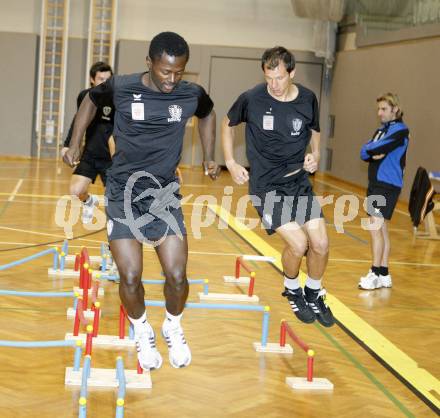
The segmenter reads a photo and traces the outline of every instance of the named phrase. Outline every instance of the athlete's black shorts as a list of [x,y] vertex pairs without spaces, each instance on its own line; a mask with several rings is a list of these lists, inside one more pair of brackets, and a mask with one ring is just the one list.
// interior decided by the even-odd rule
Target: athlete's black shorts
[[[108,185],[106,193],[107,197],[107,205],[106,209],[107,219],[107,232],[109,241],[120,239],[135,239],[140,242],[147,243],[154,245],[160,243],[166,236],[175,235],[182,237],[187,234],[180,202],[182,197],[178,191],[154,195],[155,188],[147,189],[152,191],[147,196],[138,201],[134,198],[129,196],[125,200],[114,199],[115,191],[112,186]],[[124,190],[122,190],[119,195],[124,199]]]
[[388,188],[381,185],[375,184],[369,184],[367,191],[367,211],[368,215],[378,217],[382,217],[387,220],[391,220],[392,216],[400,194],[401,189]]
[[98,174],[100,177],[105,187],[106,184],[107,177],[106,173],[107,169],[111,166],[111,160],[99,159],[94,159],[90,157],[82,157],[79,164],[74,170],[73,174],[80,175],[89,178],[94,183]]
[[301,226],[313,219],[322,218],[323,216],[320,204],[313,192],[311,183],[310,183],[307,172],[302,170],[297,174],[283,178],[280,182],[272,184],[269,191],[264,193],[258,192],[253,194],[257,199],[253,204],[259,215],[266,230],[269,235],[275,233],[277,228],[291,222],[295,222]]

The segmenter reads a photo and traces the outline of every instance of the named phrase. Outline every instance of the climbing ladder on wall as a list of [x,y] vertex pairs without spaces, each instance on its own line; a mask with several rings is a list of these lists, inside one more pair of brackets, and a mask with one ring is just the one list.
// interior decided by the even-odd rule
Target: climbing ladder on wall
[[38,87],[36,117],[36,133],[37,157],[59,158],[63,128],[66,69],[68,37],[69,10],[70,0],[42,0],[42,11],[39,52],[39,64]]
[[114,67],[114,59],[116,28],[118,0],[90,0],[89,27],[88,37],[87,60],[86,88],[89,87],[89,70],[92,64],[98,61],[102,61],[107,63]]

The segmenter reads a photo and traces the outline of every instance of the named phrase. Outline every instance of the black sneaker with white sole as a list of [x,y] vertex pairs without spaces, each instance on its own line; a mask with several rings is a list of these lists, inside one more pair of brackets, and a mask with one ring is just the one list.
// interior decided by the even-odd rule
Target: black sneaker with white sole
[[335,321],[332,313],[330,308],[326,305],[325,300],[326,290],[324,289],[317,290],[304,287],[305,299],[309,306],[313,311],[316,317],[320,324],[326,327],[330,327],[334,325]]
[[306,301],[304,296],[303,289],[299,288],[295,290],[292,290],[285,288],[285,290],[282,294],[282,296],[286,297],[288,300],[293,312],[299,320],[305,323],[313,323],[316,318],[314,311],[308,305]]

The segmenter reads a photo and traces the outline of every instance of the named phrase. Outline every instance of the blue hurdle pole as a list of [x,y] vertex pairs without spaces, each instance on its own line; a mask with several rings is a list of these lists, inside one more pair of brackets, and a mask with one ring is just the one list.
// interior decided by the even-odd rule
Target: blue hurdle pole
[[72,348],[76,344],[74,340],[62,340],[40,341],[20,341],[0,340],[0,347],[28,348],[42,348],[63,347],[72,346]]
[[80,340],[76,340],[76,345],[74,357],[74,361],[73,370],[75,371],[79,371],[80,369],[80,365],[82,353],[82,341]]
[[103,254],[101,258],[101,272],[105,272],[107,268],[107,255],[105,254]]
[[64,240],[61,250],[63,252],[67,255],[68,253],[68,240]]
[[124,408],[126,388],[126,381],[125,377],[123,361],[121,357],[118,357],[116,367],[117,378],[119,382],[117,399],[116,404],[116,418],[124,418]]
[[87,393],[88,389],[87,385],[87,381],[90,375],[91,361],[91,356],[86,355],[84,359],[82,375],[81,381],[81,385],[79,403],[79,418],[85,418],[87,411]]
[[35,297],[72,297],[74,296],[74,292],[38,292],[22,291],[4,290],[0,290],[0,296],[14,296]]
[[129,326],[129,338],[130,340],[134,340],[134,327],[132,323],[130,321]]
[[45,250],[35,254],[16,261],[3,265],[0,266],[0,271],[5,270],[9,268],[17,266],[40,257],[44,256],[48,254],[54,254],[54,264],[55,262],[55,257],[57,257],[57,249],[55,248],[52,248]]
[[263,307],[265,308],[263,314],[262,329],[261,344],[264,348],[267,344],[269,326],[270,312],[270,307],[268,306]]
[[63,250],[60,254],[60,271],[64,271],[65,265],[65,260],[66,254]]
[[58,249],[55,247],[53,250],[54,253],[53,258],[53,270],[56,271],[58,267]]

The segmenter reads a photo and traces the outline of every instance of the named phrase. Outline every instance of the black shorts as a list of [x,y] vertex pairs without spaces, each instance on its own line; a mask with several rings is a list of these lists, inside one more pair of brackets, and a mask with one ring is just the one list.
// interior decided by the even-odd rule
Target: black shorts
[[[257,202],[253,201],[253,204],[261,219],[264,227],[269,235],[275,233],[277,228],[291,222],[295,222],[301,226],[313,219],[322,218],[323,216],[320,204],[313,192],[312,187],[306,172],[302,171],[297,175],[293,175],[283,179],[282,183],[272,185],[271,190],[263,193],[259,192],[253,194],[257,197]],[[260,202],[260,205],[255,204]]]
[[107,169],[111,166],[112,160],[95,159],[88,157],[85,158],[83,157],[78,165],[74,170],[73,174],[83,176],[89,178],[94,183],[98,175],[100,176],[102,181],[105,187],[107,178],[106,173]]
[[[148,196],[138,201],[129,197],[125,201],[108,199],[106,210],[107,218],[107,232],[109,241],[120,239],[135,239],[140,242],[155,245],[159,244],[165,236],[175,235],[182,237],[187,234],[180,202],[182,197],[178,192],[177,192],[154,197]],[[124,190],[120,193],[124,196]]]
[[391,220],[392,216],[400,194],[401,189],[395,189],[389,188],[379,185],[369,184],[367,191],[367,211],[368,215],[378,217],[382,217],[387,220]]

